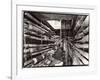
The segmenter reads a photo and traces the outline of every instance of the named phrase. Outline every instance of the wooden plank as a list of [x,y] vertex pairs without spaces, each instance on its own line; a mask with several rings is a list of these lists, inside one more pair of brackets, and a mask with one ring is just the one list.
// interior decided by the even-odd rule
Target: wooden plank
[[90,57],[86,57],[84,54],[84,51],[83,54],[77,49],[75,48],[73,49],[77,52],[75,53],[80,55],[77,56],[80,56],[88,61],[90,60],[88,58]]
[[79,21],[78,19],[77,22],[73,31],[74,31],[74,37],[76,35],[79,30],[80,30],[83,23],[87,16],[77,16],[79,17]]
[[37,51],[42,50],[50,48],[48,46],[46,47],[38,47],[32,48],[24,49],[24,54],[37,52]]
[[82,31],[89,27],[89,16],[87,16],[85,20],[82,24],[80,29],[79,30],[78,32],[77,30],[77,34],[81,32],[84,32]]
[[48,32],[46,29],[42,28],[38,25],[37,24],[32,22],[28,20],[26,21],[24,21],[24,23],[27,22],[27,23],[32,25],[34,30],[34,27],[36,27],[41,30],[45,32]]
[[89,42],[87,41],[81,41],[83,42],[79,41],[74,42],[76,41],[72,42],[75,44],[89,44]]
[[53,48],[49,48],[39,51],[32,53],[32,55],[36,55],[42,53],[47,52]]
[[[40,21],[49,28],[53,31],[54,31],[54,28],[46,21],[48,20],[43,20],[47,17],[44,17],[44,15],[38,14],[37,13],[35,14],[31,12],[29,12],[30,14]],[[44,18],[42,20],[40,19],[41,17]],[[46,15],[47,15],[47,14],[46,13]]]
[[72,40],[76,42],[77,41],[81,42],[88,41],[89,41],[89,35],[85,35],[87,36],[80,37],[76,39]]
[[77,31],[78,29],[78,27],[79,29],[86,18],[88,16],[79,16],[77,16],[81,18],[77,21],[77,22],[75,26],[74,31]]
[[34,32],[38,34],[44,34],[44,31],[41,31],[40,29],[40,31],[36,29],[37,30],[27,28],[23,28],[29,31]]
[[49,44],[54,43],[54,40],[49,40],[51,39],[47,40],[43,39],[31,36],[24,34],[26,35],[25,40],[26,38],[26,44]]
[[85,52],[89,53],[89,48],[77,48]]
[[30,14],[29,13],[25,13],[26,19],[27,17],[34,21],[39,25],[41,25],[39,26],[49,31],[51,31],[47,26],[40,22]]
[[53,46],[55,46],[55,44],[37,44],[39,45],[35,44],[24,44],[24,48],[28,48],[29,46],[29,48],[40,47]]
[[[32,63],[34,61],[31,59],[29,60],[25,62],[24,61],[24,66],[26,66]],[[45,50],[40,52],[33,53],[32,55],[40,54],[41,53],[47,52],[52,49],[47,49],[49,50]]]
[[89,48],[89,45],[87,44],[76,44],[78,43],[74,44],[77,48]]
[[75,37],[75,39],[77,39],[87,36],[85,35],[89,35],[89,28],[88,27],[80,33],[78,33]]

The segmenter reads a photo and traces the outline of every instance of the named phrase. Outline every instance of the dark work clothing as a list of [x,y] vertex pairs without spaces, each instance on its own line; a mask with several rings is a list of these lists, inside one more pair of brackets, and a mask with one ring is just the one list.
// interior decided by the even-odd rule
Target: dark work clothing
[[64,55],[64,51],[60,48],[56,50],[55,53],[54,55],[53,53],[53,57],[58,60],[63,61]]

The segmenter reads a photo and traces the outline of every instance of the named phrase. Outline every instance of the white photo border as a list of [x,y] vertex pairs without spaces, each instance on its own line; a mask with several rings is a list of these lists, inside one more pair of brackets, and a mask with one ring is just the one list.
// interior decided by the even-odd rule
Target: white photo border
[[[12,11],[12,16],[13,14],[12,19],[12,79],[15,80],[15,79],[18,80],[20,79],[23,80],[26,78],[31,78],[29,79],[38,78],[41,76],[41,78],[46,77],[55,77],[56,75],[58,76],[75,75],[82,75],[80,74],[84,75],[94,73],[96,72],[96,56],[97,58],[96,53],[96,51],[95,46],[96,48],[95,42],[96,37],[95,33],[96,29],[95,25],[96,27],[96,12],[95,8],[83,8],[79,7],[79,8],[70,7],[66,6],[67,7],[52,6],[48,6],[32,5],[25,5],[17,4],[16,7],[16,9]],[[89,34],[89,66],[78,66],[66,67],[68,66],[64,67],[48,67],[44,68],[46,67],[40,68],[22,68],[22,44],[23,46],[22,41],[23,29],[22,25],[23,27],[23,16],[22,14],[24,10],[33,11],[38,11],[57,13],[71,13],[75,14],[77,13],[88,14],[90,15],[90,19]]]

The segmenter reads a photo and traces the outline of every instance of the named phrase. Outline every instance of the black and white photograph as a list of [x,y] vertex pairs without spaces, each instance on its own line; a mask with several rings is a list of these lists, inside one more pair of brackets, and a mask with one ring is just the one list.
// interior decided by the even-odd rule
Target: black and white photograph
[[22,34],[22,43],[23,41],[22,48],[22,67],[25,68],[46,67],[55,67],[80,66],[89,66],[89,24],[90,22],[88,13],[85,14],[81,13],[61,13],[45,12],[27,11],[23,11],[22,15],[23,17],[22,25],[23,29]]

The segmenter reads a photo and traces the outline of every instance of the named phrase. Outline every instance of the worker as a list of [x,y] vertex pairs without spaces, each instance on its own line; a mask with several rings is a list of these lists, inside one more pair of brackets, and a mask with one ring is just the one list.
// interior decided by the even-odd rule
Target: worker
[[63,65],[63,61],[64,53],[63,55],[64,52],[62,47],[60,47],[60,43],[57,47],[57,49],[54,53],[53,55],[52,53],[52,56],[50,66],[59,66]]

